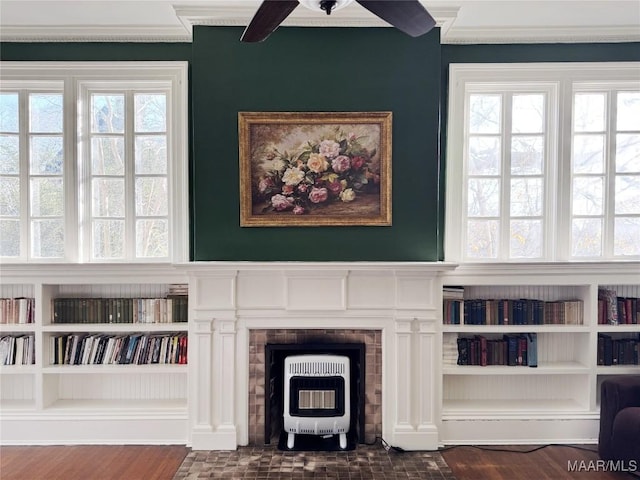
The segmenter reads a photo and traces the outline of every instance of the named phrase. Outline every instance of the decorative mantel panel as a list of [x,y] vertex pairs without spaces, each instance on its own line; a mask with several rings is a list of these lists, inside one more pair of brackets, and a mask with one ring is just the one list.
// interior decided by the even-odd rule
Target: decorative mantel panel
[[441,381],[436,373],[442,366],[438,323],[441,316],[441,288],[439,274],[454,267],[436,263],[260,263],[212,262],[189,264],[190,298],[190,418],[191,446],[195,449],[234,449],[249,442],[249,334],[251,330],[342,329],[375,330],[382,332],[382,436],[390,444],[411,450],[437,449]]

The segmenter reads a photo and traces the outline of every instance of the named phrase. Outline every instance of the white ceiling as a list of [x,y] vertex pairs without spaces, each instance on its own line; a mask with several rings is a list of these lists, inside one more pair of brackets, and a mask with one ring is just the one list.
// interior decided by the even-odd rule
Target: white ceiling
[[[83,0],[0,0],[0,41],[122,41],[189,42],[193,25],[247,25],[262,0],[145,0],[115,1]],[[443,43],[618,42],[629,41],[640,41],[640,0],[421,0],[441,27],[441,39]],[[389,26],[355,2],[329,16],[299,6],[282,26]]]

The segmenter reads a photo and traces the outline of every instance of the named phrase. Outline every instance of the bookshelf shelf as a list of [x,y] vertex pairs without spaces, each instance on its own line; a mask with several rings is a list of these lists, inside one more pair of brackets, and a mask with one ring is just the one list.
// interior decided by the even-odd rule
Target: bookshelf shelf
[[35,365],[2,365],[0,368],[0,374],[5,375],[30,375],[35,374],[38,370]]
[[119,400],[104,400],[89,399],[85,400],[58,400],[46,407],[46,411],[50,413],[76,415],[77,413],[88,414],[103,414],[107,412],[114,415],[129,415],[155,417],[169,415],[177,415],[183,418],[186,414],[187,406],[187,399],[150,400],[129,400],[125,401]]
[[599,375],[618,375],[631,374],[640,375],[640,366],[636,365],[618,365],[616,366],[598,366],[596,372]]
[[442,331],[446,333],[471,333],[476,334],[499,333],[538,333],[542,332],[561,333],[588,333],[590,330],[588,326],[580,325],[507,325],[503,326],[497,325],[442,325]]
[[[627,349],[629,343],[640,343],[640,316],[635,316],[640,295],[640,267],[636,263],[621,264],[521,265],[465,265],[443,275],[442,348],[442,413],[441,440],[444,444],[531,442],[537,437],[539,443],[568,442],[578,438],[597,442],[599,427],[599,390],[603,380],[612,376],[640,374],[640,364],[601,366],[603,335]],[[497,325],[495,303],[504,300],[515,301],[561,303],[568,300],[576,303],[579,314],[571,313],[571,324]],[[471,358],[470,347],[473,341],[476,363],[480,357],[477,338],[496,349],[501,337],[534,333],[537,339],[537,367],[493,365],[505,357],[502,353],[485,367],[475,364],[457,365],[458,355],[462,347],[463,358]],[[624,310],[626,322],[615,325],[603,324],[602,290],[608,290],[608,298]],[[465,314],[472,303],[464,300],[474,300],[480,304],[481,317],[475,316],[473,321],[487,324],[465,324]],[[499,312],[504,313],[507,301]]]
[[13,334],[32,333],[36,331],[36,326],[33,324],[2,324],[0,327],[0,334],[4,335],[7,334]]
[[77,332],[82,333],[138,333],[161,332],[184,332],[188,331],[188,324],[184,322],[176,323],[153,323],[145,324],[141,323],[129,324],[106,323],[106,324],[91,323],[73,324],[51,324],[42,327],[42,331],[46,333],[73,333]]
[[139,374],[156,373],[160,374],[165,373],[186,373],[188,366],[180,364],[146,364],[142,365],[48,365],[42,368],[43,374],[61,374],[65,375],[84,374],[95,374],[116,373],[120,375],[128,375]]
[[0,403],[0,410],[5,414],[10,412],[13,413],[22,413],[34,411],[36,407],[34,401],[24,400],[2,400]]
[[532,401],[523,399],[513,400],[505,400],[497,398],[484,400],[452,400],[443,404],[443,419],[463,418],[471,415],[481,417],[491,416],[491,418],[516,417],[530,418],[534,416],[548,416],[565,415],[580,412],[579,415],[583,415],[588,412],[583,405],[576,401],[571,399],[543,400]]
[[[41,265],[36,268],[8,268],[0,282],[1,298],[33,298],[33,323],[0,325],[1,336],[32,336],[34,348],[34,365],[3,365],[0,369],[0,400],[3,441],[24,443],[24,431],[30,432],[30,439],[43,444],[66,442],[77,443],[186,443],[188,431],[188,366],[184,363],[158,363],[138,364],[126,362],[124,357],[108,364],[98,363],[99,339],[145,337],[158,343],[158,351],[164,353],[166,361],[178,360],[178,345],[185,363],[189,325],[187,321],[186,294],[187,274],[165,265]],[[106,317],[112,305],[116,305],[123,320],[133,321],[133,305],[141,305],[136,315],[142,314],[142,302],[146,302],[145,319],[153,319],[156,323],[90,323],[86,320]],[[74,364],[51,364],[60,350],[66,352],[66,342],[76,347]],[[88,359],[95,350],[94,365],[82,360],[83,352]],[[61,319],[54,316],[56,312],[73,313]],[[65,300],[64,306],[77,310],[60,310],[61,299]],[[173,315],[179,315],[181,321],[167,322]],[[80,342],[83,338],[92,339],[94,344]],[[128,351],[124,346],[118,350],[115,346],[111,351]],[[56,323],[73,319],[76,323]],[[169,315],[167,306],[176,307]],[[85,304],[91,306],[83,310],[79,307]],[[13,274],[19,281],[12,281]]]
[[625,324],[618,325],[597,325],[597,331],[602,333],[609,332],[617,333],[628,332],[640,332],[640,324],[633,325]]
[[443,369],[443,375],[561,375],[588,374],[591,368],[577,362],[558,362],[556,363],[539,364],[538,367],[493,365],[487,366],[475,366],[471,365],[459,366],[445,366]]

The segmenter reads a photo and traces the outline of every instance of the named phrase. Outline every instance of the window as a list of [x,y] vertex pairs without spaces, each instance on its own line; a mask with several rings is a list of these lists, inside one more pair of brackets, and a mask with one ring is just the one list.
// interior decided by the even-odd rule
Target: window
[[186,261],[187,225],[186,65],[178,62],[97,63],[93,64],[71,63],[23,64],[4,62],[0,87],[0,256],[6,261]]
[[451,65],[447,165],[445,249],[448,261],[547,261],[632,258],[640,258],[640,218],[640,81],[640,64],[565,64]]
[[573,257],[612,257],[640,255],[640,89],[632,84],[592,84],[578,83],[574,86],[573,100],[572,161],[571,167],[572,177],[571,190],[572,194],[571,253]]
[[60,258],[64,256],[64,178],[63,98],[61,84],[53,83],[49,85],[35,85],[31,88],[20,88],[0,93],[0,247],[5,256],[20,257],[23,240],[29,238],[30,256],[34,258]]

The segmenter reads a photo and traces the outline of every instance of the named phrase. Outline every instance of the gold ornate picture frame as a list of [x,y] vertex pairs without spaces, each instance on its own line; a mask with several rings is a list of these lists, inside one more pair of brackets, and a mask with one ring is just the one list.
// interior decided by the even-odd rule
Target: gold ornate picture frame
[[240,226],[391,226],[391,144],[392,112],[238,112],[240,175]]

